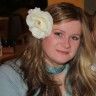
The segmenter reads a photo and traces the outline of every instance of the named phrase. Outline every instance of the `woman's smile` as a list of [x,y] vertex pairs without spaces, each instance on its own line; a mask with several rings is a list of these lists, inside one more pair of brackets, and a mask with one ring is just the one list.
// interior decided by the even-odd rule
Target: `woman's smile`
[[70,52],[66,51],[56,49],[57,52],[64,55],[68,55],[69,53]]

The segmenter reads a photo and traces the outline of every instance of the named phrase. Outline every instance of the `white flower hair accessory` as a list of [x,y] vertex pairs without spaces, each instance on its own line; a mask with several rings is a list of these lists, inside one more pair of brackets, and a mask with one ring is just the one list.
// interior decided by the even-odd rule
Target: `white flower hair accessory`
[[52,31],[53,23],[53,19],[51,15],[50,14],[50,13],[43,11],[40,10],[40,8],[36,8],[34,9],[30,9],[28,12],[28,14],[26,18],[26,22],[28,26],[30,31],[31,31],[33,36],[36,38],[41,39],[39,38],[44,38],[50,35],[51,31]]
[[96,72],[96,64],[92,64],[91,66],[91,70]]

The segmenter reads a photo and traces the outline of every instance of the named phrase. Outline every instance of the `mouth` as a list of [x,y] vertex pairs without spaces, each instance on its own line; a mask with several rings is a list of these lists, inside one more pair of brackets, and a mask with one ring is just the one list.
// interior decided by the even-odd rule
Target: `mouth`
[[68,55],[70,53],[68,51],[56,50],[58,52],[65,55]]

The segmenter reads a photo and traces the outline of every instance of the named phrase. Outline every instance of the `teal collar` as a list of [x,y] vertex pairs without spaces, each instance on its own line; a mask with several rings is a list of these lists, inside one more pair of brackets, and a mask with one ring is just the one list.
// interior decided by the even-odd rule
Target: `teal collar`
[[68,73],[67,72],[69,68],[69,64],[64,64],[63,66],[57,67],[52,67],[48,65],[46,66],[48,74],[49,73],[50,74],[55,74],[53,75],[58,74],[64,71],[64,73]]

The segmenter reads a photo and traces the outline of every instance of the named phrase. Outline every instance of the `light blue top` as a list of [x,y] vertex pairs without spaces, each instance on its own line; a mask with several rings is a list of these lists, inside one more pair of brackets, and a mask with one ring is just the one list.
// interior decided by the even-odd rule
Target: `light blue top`
[[19,73],[18,73],[10,66],[8,66],[14,62],[9,61],[11,62],[6,62],[6,64],[1,65],[0,70],[0,96],[26,96],[27,88],[27,86],[24,82],[22,78]]
[[[13,61],[7,61],[6,64],[1,65],[0,68],[0,96],[26,96],[26,95],[28,88],[26,84],[23,79],[23,74],[21,77],[20,71],[21,70],[17,68],[20,68],[13,65],[16,65],[12,63],[14,63],[14,59]],[[40,89],[38,89],[36,93],[37,94],[32,95],[34,96],[38,96],[38,95],[40,91]],[[67,91],[65,96],[73,96],[69,93],[72,91],[68,92]],[[20,64],[20,62],[18,61],[16,63],[18,67]],[[69,91],[70,89],[71,91],[70,87],[69,85]],[[14,70],[15,69],[17,70]]]

